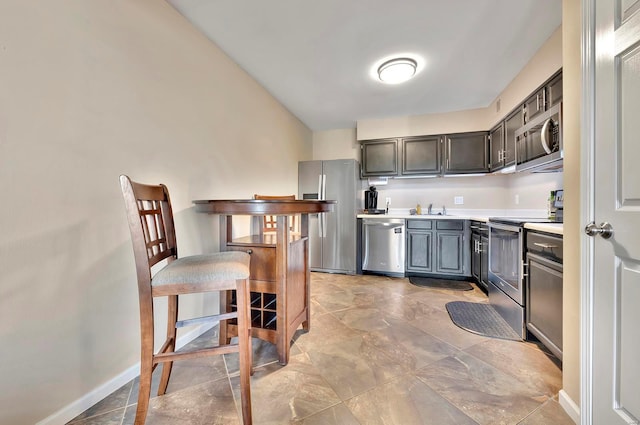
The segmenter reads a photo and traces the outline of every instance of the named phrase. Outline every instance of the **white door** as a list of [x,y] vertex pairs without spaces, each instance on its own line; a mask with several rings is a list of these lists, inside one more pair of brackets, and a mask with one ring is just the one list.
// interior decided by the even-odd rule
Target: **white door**
[[[638,424],[640,420],[640,6],[640,0],[595,0],[595,70],[595,97],[591,96],[595,112],[594,133],[595,144],[594,157],[594,224],[590,233],[593,237],[593,326],[592,420],[595,425]],[[612,236],[607,237],[604,222],[611,224]]]

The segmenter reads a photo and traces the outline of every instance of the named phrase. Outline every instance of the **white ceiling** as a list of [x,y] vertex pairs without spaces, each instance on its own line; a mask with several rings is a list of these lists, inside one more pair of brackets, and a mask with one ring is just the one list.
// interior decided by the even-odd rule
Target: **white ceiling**
[[[562,0],[228,0],[167,0],[181,13],[224,51],[312,130],[354,128],[357,120],[435,113],[484,107],[490,104],[518,73],[546,40],[561,24]],[[415,78],[402,85],[386,85],[372,79],[369,74],[374,63],[383,57],[404,52],[416,53],[425,59],[425,67]]]

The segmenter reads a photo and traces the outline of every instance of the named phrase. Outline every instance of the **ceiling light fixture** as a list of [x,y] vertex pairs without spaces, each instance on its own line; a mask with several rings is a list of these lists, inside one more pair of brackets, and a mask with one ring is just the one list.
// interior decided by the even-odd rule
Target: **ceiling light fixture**
[[383,63],[378,67],[377,72],[379,80],[387,84],[398,84],[406,81],[412,78],[416,74],[417,62],[411,58],[401,57],[389,60]]

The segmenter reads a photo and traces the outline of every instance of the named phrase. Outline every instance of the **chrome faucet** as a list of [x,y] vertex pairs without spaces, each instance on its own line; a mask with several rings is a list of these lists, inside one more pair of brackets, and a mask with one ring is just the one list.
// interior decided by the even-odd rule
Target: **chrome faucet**
[[432,206],[434,206],[430,203],[428,207],[428,209],[427,214],[430,215],[432,214]]

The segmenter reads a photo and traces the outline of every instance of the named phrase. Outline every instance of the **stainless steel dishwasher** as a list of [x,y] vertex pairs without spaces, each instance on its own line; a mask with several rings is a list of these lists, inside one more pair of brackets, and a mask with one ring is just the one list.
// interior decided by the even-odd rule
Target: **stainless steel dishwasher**
[[399,276],[403,277],[405,272],[405,219],[375,218],[364,218],[362,224],[363,261],[362,268],[363,271],[373,272],[393,276]]

